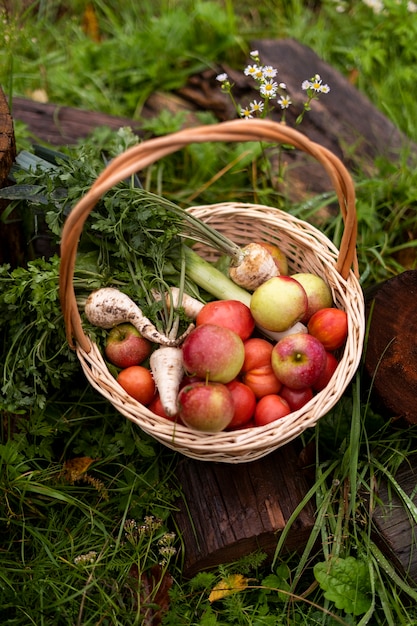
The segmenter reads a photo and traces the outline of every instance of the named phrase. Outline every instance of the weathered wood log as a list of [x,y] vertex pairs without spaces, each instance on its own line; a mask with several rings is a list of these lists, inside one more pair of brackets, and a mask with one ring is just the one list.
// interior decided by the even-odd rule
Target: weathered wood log
[[143,135],[142,124],[144,120],[154,117],[163,109],[167,109],[174,114],[179,111],[184,111],[191,115],[194,108],[191,104],[174,94],[152,94],[143,108],[140,120],[135,120],[127,117],[110,115],[101,112],[84,110],[67,106],[63,106],[50,103],[40,103],[23,97],[14,97],[12,105],[14,118],[25,123],[33,136],[40,141],[56,146],[72,145],[91,134],[94,128],[105,127],[115,131],[124,126],[131,127],[136,134]]
[[[0,264],[8,263],[13,267],[21,265],[25,258],[25,244],[21,224],[14,211],[9,215],[5,215],[9,205],[7,201],[0,199]],[[0,87],[0,187],[4,187],[9,183],[7,179],[16,154],[15,140],[13,122],[5,95]]]
[[373,398],[378,408],[391,419],[403,419],[410,424],[417,424],[417,270],[408,270],[371,289],[365,294],[369,331],[365,359],[365,367],[369,376]]
[[14,119],[24,122],[32,135],[40,141],[57,146],[72,145],[90,134],[93,129],[101,126],[116,130],[123,126],[133,126],[137,130],[138,124],[127,118],[112,116],[94,111],[87,111],[67,106],[61,106],[50,103],[40,103],[26,98],[14,97],[11,107]]
[[[372,520],[375,530],[373,537],[374,541],[401,573],[409,576],[417,584],[417,540],[416,536],[417,526],[402,498],[392,485],[390,486],[388,480],[384,480],[378,487],[378,504],[374,512]],[[417,507],[417,496],[416,492],[417,476],[417,455],[413,455],[401,465],[395,476],[395,480],[404,493],[409,497],[415,507]]]
[[[179,463],[176,475],[182,487],[184,498],[177,503],[178,511],[174,514],[182,535],[185,548],[184,561],[184,575],[192,576],[199,571],[236,560],[257,550],[262,550],[269,558],[273,557],[279,537],[294,510],[300,503],[308,491],[307,481],[298,463],[297,443],[291,442],[262,459],[244,464],[233,465],[184,459]],[[303,509],[289,530],[284,546],[286,551],[300,551],[305,546],[314,524],[314,508],[310,501]]]

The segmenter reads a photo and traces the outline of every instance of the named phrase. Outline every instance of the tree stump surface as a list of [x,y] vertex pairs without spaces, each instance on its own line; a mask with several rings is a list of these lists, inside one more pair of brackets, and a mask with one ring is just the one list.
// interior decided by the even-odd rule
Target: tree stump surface
[[16,154],[13,122],[5,95],[0,87],[0,186],[6,182],[8,176]]
[[[417,584],[417,525],[401,496],[390,483],[387,479],[379,485],[378,493],[379,503],[374,512],[373,522],[377,531],[374,535],[374,540],[383,552],[388,555],[398,570],[406,574]],[[395,480],[406,495],[410,498],[413,507],[417,507],[417,455],[414,455],[401,465],[395,476]]]
[[[0,198],[0,264],[9,263],[14,267],[20,264],[24,257],[24,244],[21,230],[18,219],[14,210],[9,216],[6,212],[10,203]],[[5,95],[0,86],[0,188],[10,184],[8,180],[9,173],[16,155],[15,139],[13,122]]]
[[366,309],[369,322],[369,329],[365,360],[365,366],[371,382],[372,394],[379,409],[391,419],[402,419],[411,424],[417,424],[417,270],[408,270],[369,290],[366,296]]
[[[231,562],[258,550],[265,552],[269,559],[273,557],[279,537],[293,512],[305,496],[309,487],[298,462],[297,446],[293,442],[280,448],[262,459],[243,464],[231,464],[204,462],[188,459],[180,461],[176,474],[183,491],[183,498],[177,502],[178,511],[174,513],[177,524],[181,531],[185,548],[184,561],[184,572],[186,576],[192,576],[202,569],[207,569],[223,563]],[[304,548],[314,524],[314,508],[310,501],[302,510],[290,528],[284,546],[286,551],[296,551]]]

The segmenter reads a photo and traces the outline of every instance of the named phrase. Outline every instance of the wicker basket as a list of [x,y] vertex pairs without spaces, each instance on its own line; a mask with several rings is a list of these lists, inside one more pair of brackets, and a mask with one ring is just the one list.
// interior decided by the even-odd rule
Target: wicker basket
[[[350,175],[339,159],[326,149],[313,142],[297,131],[275,122],[255,120],[238,120],[183,130],[173,134],[145,141],[127,150],[108,165],[87,193],[72,210],[65,223],[62,235],[60,282],[60,294],[68,340],[75,349],[87,379],[122,414],[164,445],[194,459],[232,463],[248,462],[262,457],[298,436],[306,429],[314,426],[339,400],[355,373],[361,356],[364,334],[364,302],[358,279],[356,252],[356,224],[355,191]],[[323,277],[331,288],[335,305],[346,311],[348,318],[348,337],[336,371],[328,385],[301,409],[267,426],[213,434],[199,433],[155,415],[125,392],[110,373],[99,349],[84,333],[73,286],[73,275],[78,242],[86,219],[102,195],[125,178],[191,143],[258,141],[291,145],[311,155],[324,167],[336,192],[344,222],[344,230],[339,251],[318,229],[280,210],[265,206],[237,203],[228,203],[195,207],[188,210],[224,233],[240,245],[261,239],[278,245],[287,256],[291,272],[313,272]],[[199,246],[198,251],[210,259],[213,251]]]

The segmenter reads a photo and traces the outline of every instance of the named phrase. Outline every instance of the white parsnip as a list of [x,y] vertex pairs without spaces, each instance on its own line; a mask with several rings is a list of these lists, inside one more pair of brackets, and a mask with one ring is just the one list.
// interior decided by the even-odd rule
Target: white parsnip
[[169,338],[159,332],[151,321],[144,315],[140,309],[127,295],[115,288],[109,287],[104,287],[91,293],[87,299],[85,306],[85,314],[90,323],[101,328],[109,329],[124,322],[130,322],[141,334],[145,338],[155,343],[167,346],[174,346],[179,344],[182,338],[174,339]]
[[[184,292],[182,294],[182,298],[180,302],[180,294],[181,290],[177,287],[171,287],[169,292],[165,292],[165,300],[168,308],[173,307],[174,309],[182,307],[187,317],[191,319],[195,319],[200,311],[203,307],[204,303]],[[156,300],[161,300],[163,296],[154,290],[153,295]]]
[[176,347],[161,346],[151,354],[150,361],[150,366],[155,383],[160,397],[161,403],[167,415],[173,416],[178,412],[177,400],[180,384],[184,375],[183,360],[181,348]]

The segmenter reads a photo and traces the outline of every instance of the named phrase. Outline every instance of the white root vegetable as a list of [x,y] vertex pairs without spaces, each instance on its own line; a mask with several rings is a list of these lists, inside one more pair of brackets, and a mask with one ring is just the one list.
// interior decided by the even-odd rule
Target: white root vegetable
[[279,275],[279,271],[271,254],[261,245],[257,243],[251,243],[242,248],[242,259],[236,264],[231,265],[229,269],[229,275],[233,282],[249,291],[253,291],[268,279]]
[[258,325],[257,327],[261,333],[273,340],[277,342],[286,336],[298,333],[307,333],[308,331],[307,327],[301,322],[297,322],[292,326],[284,331],[271,331],[264,328]]
[[176,346],[182,341],[183,337],[172,339],[167,337],[158,331],[152,322],[145,316],[137,305],[125,294],[115,288],[105,287],[92,292],[88,297],[85,306],[85,313],[91,324],[103,328],[108,329],[125,322],[130,322],[140,332],[142,336],[151,341],[158,344],[168,346]]
[[[174,309],[181,307],[183,308],[186,315],[191,319],[195,319],[205,304],[186,293],[183,292],[182,296],[182,300],[180,303],[180,289],[176,287],[170,287],[170,293],[165,293],[165,300],[168,307],[172,305]],[[152,292],[154,297],[158,301],[162,299],[160,293],[155,291],[156,292]]]
[[160,396],[161,403],[167,415],[173,416],[178,412],[177,400],[180,384],[184,374],[182,351],[179,347],[161,346],[152,353],[150,359],[150,366],[154,380]]

